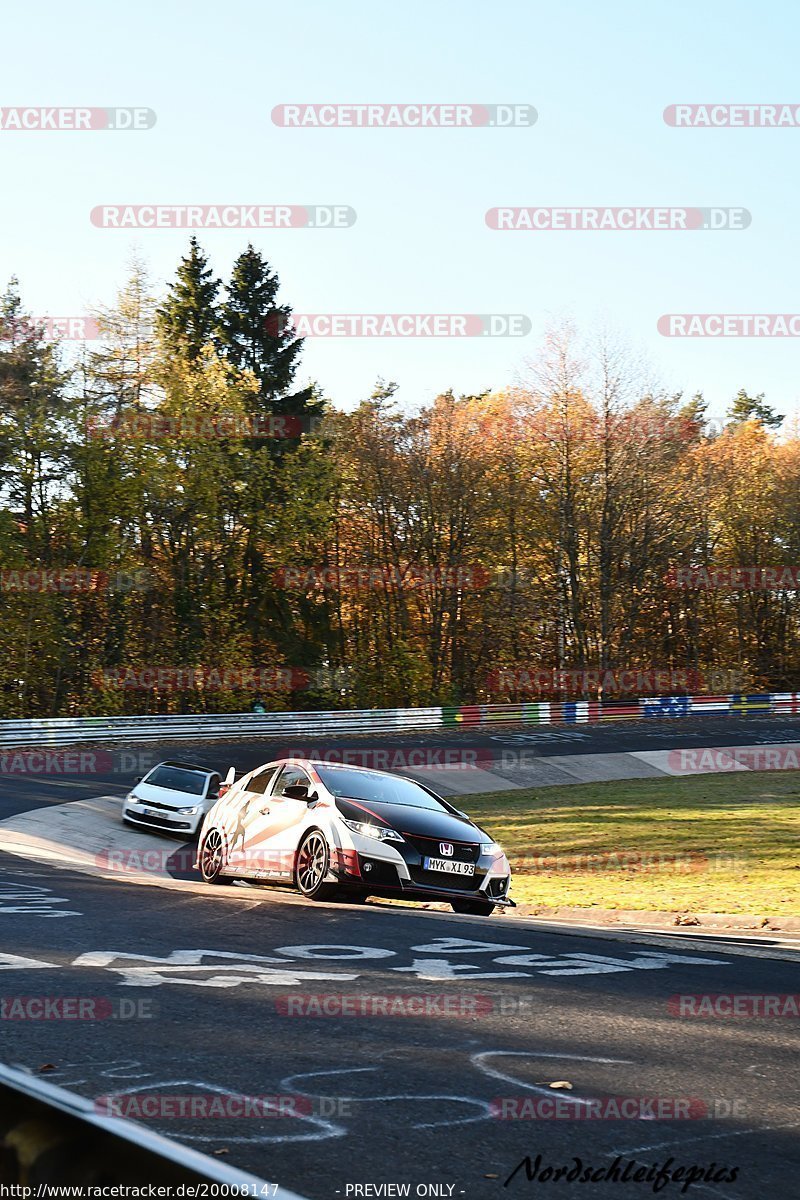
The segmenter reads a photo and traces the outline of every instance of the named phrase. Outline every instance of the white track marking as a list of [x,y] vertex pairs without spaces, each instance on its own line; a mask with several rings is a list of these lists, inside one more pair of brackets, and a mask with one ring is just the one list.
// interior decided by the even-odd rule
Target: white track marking
[[16,955],[4,951],[0,951],[0,970],[12,970],[21,969],[25,970],[42,969],[59,969],[61,965]]
[[[2,881],[0,885],[0,914],[16,914],[23,913],[48,917],[58,917],[81,916],[80,912],[72,910],[54,910],[52,906],[71,903],[68,899],[54,896],[49,888],[35,885],[13,883]],[[22,902],[17,904],[9,903],[9,901]]]
[[[473,1123],[489,1119],[491,1115],[491,1105],[486,1102],[475,1098],[448,1094],[394,1093],[370,1096],[342,1096],[338,1098],[349,1103],[399,1102],[414,1103],[422,1101],[446,1101],[471,1105],[482,1109],[480,1115],[446,1121],[415,1123],[410,1129],[428,1129]],[[301,1095],[311,1098],[315,1096],[323,1096],[324,1093],[303,1091],[294,1084],[296,1080],[370,1072],[380,1070],[376,1067],[355,1067],[305,1073],[300,1073],[286,1077],[281,1082],[281,1087],[297,1091]]]
[[414,952],[437,954],[472,953],[479,953],[525,951],[528,947],[521,944],[513,944],[479,941],[455,937],[448,937],[442,936],[429,943],[411,946],[410,950]]
[[[345,1136],[347,1130],[320,1117],[310,1114],[296,1114],[284,1119],[293,1119],[315,1126],[315,1131],[310,1133],[244,1136],[224,1134],[223,1141],[240,1144],[273,1144],[318,1141]],[[113,1093],[114,1097],[132,1096],[147,1091],[168,1088],[188,1088],[197,1089],[201,1092],[210,1092],[239,1100],[251,1101],[255,1104],[263,1103],[262,1098],[201,1081],[186,1079],[156,1080],[145,1084]],[[215,1142],[221,1140],[221,1135],[176,1134],[170,1130],[172,1136],[181,1141]]]
[[[552,1088],[527,1083],[486,1064],[485,1059],[497,1057],[513,1057],[531,1059],[552,1059],[560,1061],[581,1062],[621,1065],[633,1065],[632,1060],[622,1060],[592,1056],[538,1051],[510,1051],[497,1050],[479,1052],[470,1056],[473,1066],[484,1074],[515,1086],[522,1087],[541,1095],[553,1098],[556,1094]],[[583,1098],[569,1094],[565,1094],[559,1091],[557,1095],[560,1100],[582,1106],[594,1104],[596,1100]]]
[[[294,958],[309,960],[357,961],[388,958],[396,956],[396,951],[377,947],[341,944],[310,944],[308,945],[293,945],[276,947],[276,953],[290,956]],[[279,961],[288,961],[285,958]]]
[[[72,966],[102,967],[122,976],[119,986],[152,987],[168,984],[217,988],[231,988],[247,982],[278,986],[297,986],[309,980],[338,981],[351,981],[358,978],[358,974],[329,971],[307,970],[286,959],[242,953],[201,949],[175,950],[166,957],[118,951],[96,951],[83,954],[73,961]],[[203,957],[217,960],[210,963],[202,963]],[[217,972],[208,978],[208,972]],[[288,964],[279,967],[271,964]],[[120,966],[110,965],[120,961]]]
[[504,978],[530,978],[530,972],[501,971],[493,972],[482,972],[479,967],[464,963],[451,963],[446,959],[415,959],[411,966],[388,968],[395,972],[412,974],[419,979],[436,981],[466,978],[470,980]]

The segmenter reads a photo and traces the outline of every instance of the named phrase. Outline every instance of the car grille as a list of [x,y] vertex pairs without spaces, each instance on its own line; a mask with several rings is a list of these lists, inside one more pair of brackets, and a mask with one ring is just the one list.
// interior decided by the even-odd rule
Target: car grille
[[444,838],[431,838],[405,834],[404,838],[423,857],[441,858],[446,856],[441,854],[440,845],[442,841],[448,841],[453,847],[453,855],[447,856],[455,861],[477,863],[479,856],[479,844],[459,842]]
[[[480,853],[478,844],[454,841],[443,838],[434,838],[405,834],[406,841],[420,857],[441,858],[459,862],[476,863]],[[408,868],[412,884],[434,890],[461,891],[469,892],[478,889],[483,877],[477,874],[470,876],[423,869],[421,861],[418,865],[407,861]],[[453,855],[443,855],[440,847],[442,841],[448,841],[453,848]]]
[[185,821],[177,821],[147,814],[131,813],[128,814],[129,819],[145,824],[172,829],[186,829],[190,828],[190,823]]
[[439,889],[446,891],[474,891],[480,886],[483,877],[476,875],[468,876],[435,871],[429,871],[422,868],[410,866],[408,870],[412,883],[431,891]]

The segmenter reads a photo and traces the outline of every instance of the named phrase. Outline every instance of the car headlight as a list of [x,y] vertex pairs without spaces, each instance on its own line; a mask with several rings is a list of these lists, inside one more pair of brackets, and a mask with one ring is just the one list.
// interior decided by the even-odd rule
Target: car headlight
[[486,843],[481,843],[480,848],[481,854],[496,856],[500,856],[504,854],[504,852],[501,846],[495,842],[490,842]]
[[401,842],[404,840],[401,834],[388,827],[380,826],[374,823],[357,821],[342,818],[344,824],[352,831],[362,836],[374,838],[378,840]]
[[177,810],[179,814],[184,815],[192,815],[196,814],[198,810],[198,805],[193,807],[183,808]]

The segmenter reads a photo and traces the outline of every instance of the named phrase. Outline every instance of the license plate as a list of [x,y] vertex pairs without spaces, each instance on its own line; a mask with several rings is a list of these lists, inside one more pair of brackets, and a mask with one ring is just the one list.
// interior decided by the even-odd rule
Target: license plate
[[147,815],[153,817],[158,817],[162,814],[157,810],[152,809],[150,808],[144,807],[143,810],[144,815]]
[[426,870],[439,871],[455,874],[471,876],[474,875],[475,868],[474,864],[446,859],[432,858],[425,858],[423,865]]

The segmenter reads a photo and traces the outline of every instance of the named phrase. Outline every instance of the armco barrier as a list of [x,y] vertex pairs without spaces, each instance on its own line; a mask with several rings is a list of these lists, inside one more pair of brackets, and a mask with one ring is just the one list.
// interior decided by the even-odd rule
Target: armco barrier
[[226,738],[249,738],[254,735],[299,737],[303,736],[398,733],[455,728],[474,728],[502,724],[545,725],[587,723],[633,719],[667,719],[703,715],[800,714],[800,693],[751,694],[650,697],[627,701],[596,701],[530,702],[396,709],[373,709],[348,711],[126,716],[77,718],[42,718],[0,721],[0,746],[53,745],[100,741],[215,740]]
[[90,1186],[105,1186],[105,1195],[111,1195],[111,1187],[167,1186],[175,1196],[178,1185],[222,1185],[194,1192],[198,1195],[272,1197],[276,1200],[304,1200],[298,1194],[210,1158],[205,1155],[167,1139],[132,1121],[95,1113],[93,1102],[51,1084],[43,1079],[0,1065],[0,1182],[18,1187],[14,1193],[7,1186],[6,1195],[47,1197],[49,1187],[74,1187],[82,1190]]

